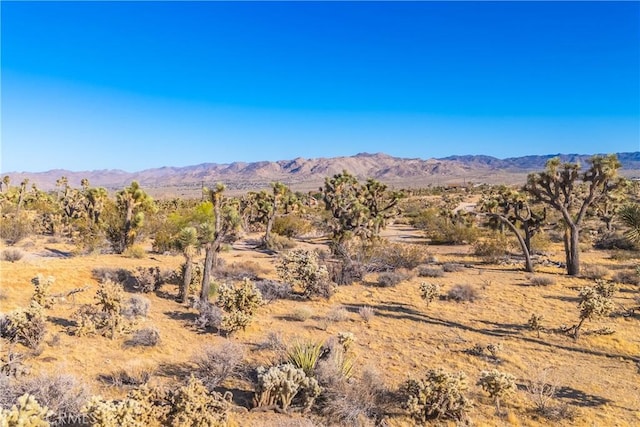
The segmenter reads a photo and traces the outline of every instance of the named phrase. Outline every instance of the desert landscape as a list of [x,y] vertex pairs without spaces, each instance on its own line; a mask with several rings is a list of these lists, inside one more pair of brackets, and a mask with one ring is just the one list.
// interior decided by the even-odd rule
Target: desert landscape
[[[77,188],[60,176],[54,190],[44,191],[5,177],[2,190],[0,328],[2,334],[0,419],[10,424],[27,418],[37,425],[143,426],[156,425],[320,426],[325,425],[515,425],[631,426],[640,423],[640,254],[638,250],[639,196],[637,182],[625,179],[616,156],[595,156],[584,166],[553,159],[521,185],[450,185],[396,190],[375,179],[363,179],[344,171],[326,178],[319,191],[297,192],[276,181],[268,189],[229,194],[222,183],[205,189],[199,198],[150,197],[136,181],[112,194],[84,179]],[[579,229],[575,248],[569,235],[573,227]]]

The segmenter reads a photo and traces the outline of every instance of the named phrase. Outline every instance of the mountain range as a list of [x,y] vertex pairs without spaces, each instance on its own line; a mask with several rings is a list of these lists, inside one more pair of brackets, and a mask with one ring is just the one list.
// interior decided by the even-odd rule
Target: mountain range
[[[555,154],[517,157],[502,159],[481,155],[452,156],[438,159],[400,158],[381,153],[360,153],[354,156],[306,159],[301,157],[289,160],[250,162],[235,162],[226,164],[208,163],[182,167],[162,167],[130,173],[120,170],[73,171],[58,169],[38,173],[22,172],[6,172],[14,185],[26,178],[40,188],[47,190],[55,188],[55,181],[65,175],[72,186],[79,186],[81,179],[87,178],[92,186],[101,186],[111,189],[119,189],[135,180],[155,194],[187,195],[215,182],[224,182],[231,191],[266,188],[271,182],[280,181],[298,190],[318,189],[326,177],[346,170],[360,178],[374,178],[395,187],[413,187],[471,182],[476,183],[513,183],[524,182],[528,173],[542,170],[549,159],[559,156],[562,161],[577,162],[586,165],[591,155],[579,154]],[[622,173],[626,176],[640,176],[640,152],[616,153],[623,166]]]

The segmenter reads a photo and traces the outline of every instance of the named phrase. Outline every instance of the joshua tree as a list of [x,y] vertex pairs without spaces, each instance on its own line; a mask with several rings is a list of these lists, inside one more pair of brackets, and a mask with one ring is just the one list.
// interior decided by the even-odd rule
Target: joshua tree
[[398,200],[402,197],[401,193],[388,191],[387,186],[371,178],[363,185],[359,184],[355,176],[344,171],[325,180],[325,184],[322,190],[326,209],[331,212],[332,218],[330,223],[333,247],[334,252],[340,252],[345,242],[354,236],[369,240],[378,236],[381,229],[385,227],[388,220],[398,215],[399,211],[397,207]]
[[[525,195],[513,190],[503,187],[496,193],[491,194],[483,198],[480,203],[480,210],[492,219],[499,221],[499,224],[506,225],[515,235],[521,247],[525,260],[525,270],[532,273],[534,270],[531,258],[531,237],[540,227],[546,216],[546,211],[536,212],[532,210]],[[522,234],[517,227],[520,223],[522,230]]]
[[622,185],[623,181],[617,177],[617,171],[622,166],[614,154],[605,156],[596,155],[589,160],[590,166],[584,173],[580,174],[580,165],[576,163],[561,163],[560,158],[554,158],[548,161],[544,172],[530,174],[525,189],[529,193],[538,201],[543,202],[559,212],[562,216],[565,227],[564,242],[567,271],[569,275],[578,275],[580,271],[580,260],[579,235],[583,220],[589,207]]
[[7,175],[5,175],[2,180],[1,183],[3,186],[3,192],[7,193],[10,188],[10,184],[11,180],[9,176]]
[[130,186],[119,191],[116,195],[116,214],[108,228],[107,233],[112,246],[117,253],[122,253],[134,243],[140,229],[144,222],[145,212],[154,212],[155,208],[153,199],[141,188],[137,181],[133,181]]
[[204,302],[208,301],[213,267],[217,265],[217,257],[222,248],[222,244],[226,239],[230,238],[237,228],[240,222],[237,206],[230,203],[226,203],[222,195],[225,190],[225,186],[219,182],[214,189],[203,188],[204,194],[206,200],[212,204],[213,208],[213,223],[209,222],[202,224],[201,228],[203,236],[205,251],[205,261],[203,275],[203,280],[201,289],[200,300]]
[[261,223],[265,224],[265,233],[262,239],[261,246],[265,248],[272,248],[272,240],[271,235],[274,223],[281,210],[289,211],[294,204],[295,197],[289,188],[284,184],[280,182],[271,183],[272,193],[264,191],[257,193],[250,193],[245,200],[245,210],[249,215],[248,221]]
[[197,252],[199,242],[197,228],[189,226],[180,230],[176,240],[176,246],[182,251],[185,258],[185,264],[183,282],[178,297],[178,302],[183,302],[188,301],[189,286],[191,282],[192,277],[193,259]]

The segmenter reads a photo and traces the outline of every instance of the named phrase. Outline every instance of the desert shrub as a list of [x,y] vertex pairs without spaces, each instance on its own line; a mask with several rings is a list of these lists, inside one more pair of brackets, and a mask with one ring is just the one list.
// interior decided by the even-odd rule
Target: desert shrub
[[496,233],[490,238],[479,240],[474,243],[473,250],[474,255],[478,256],[491,263],[497,262],[500,258],[505,256],[508,252],[509,242],[506,236]]
[[531,252],[534,254],[538,254],[543,253],[550,250],[552,245],[552,240],[547,233],[540,232],[533,235],[531,239]]
[[333,306],[328,312],[326,316],[326,320],[330,322],[341,322],[347,320],[348,316],[348,312],[346,308],[340,305],[336,306]]
[[297,341],[287,349],[287,361],[297,368],[302,369],[307,376],[312,377],[314,376],[314,370],[319,359],[322,354],[323,346],[322,342],[301,341]]
[[2,251],[1,256],[0,258],[4,261],[13,262],[11,263],[21,260],[24,256],[24,254],[21,250],[17,249],[6,249]]
[[581,277],[593,280],[605,278],[609,273],[607,268],[595,265],[584,265],[581,270]]
[[31,301],[29,308],[19,308],[7,314],[2,329],[2,336],[12,342],[18,342],[32,349],[37,349],[44,339],[46,332],[45,316],[43,307],[35,301]]
[[126,343],[129,346],[137,347],[141,346],[146,347],[153,347],[159,344],[161,339],[159,330],[155,327],[149,327],[141,329],[134,332],[131,337]]
[[450,273],[453,272],[458,272],[463,271],[463,266],[459,264],[455,263],[444,263],[442,267],[444,272]]
[[454,224],[445,222],[427,232],[427,236],[432,244],[441,245],[451,244],[455,245],[468,243],[469,244],[475,242],[478,237],[478,229],[472,226],[465,224]]
[[286,283],[282,283],[277,281],[271,280],[260,280],[255,283],[256,288],[259,290],[263,300],[269,303],[276,300],[283,299],[289,299],[292,294],[292,288],[290,284]]
[[422,299],[426,302],[427,306],[432,302],[439,296],[440,290],[440,286],[437,284],[423,282],[420,286],[420,290]]
[[154,369],[147,365],[134,361],[120,368],[109,374],[101,375],[100,379],[110,385],[118,387],[137,387],[148,383],[154,373]]
[[50,295],[50,289],[55,281],[55,279],[52,275],[45,278],[42,274],[38,274],[36,277],[32,278],[31,282],[34,286],[34,293],[31,299],[44,308],[50,308],[53,304],[53,299]]
[[301,249],[291,251],[283,255],[276,267],[277,272],[281,281],[289,283],[302,289],[302,294],[308,298],[315,296],[320,296],[329,298],[333,292],[326,267],[320,265],[317,254],[307,250]]
[[243,261],[241,262],[235,262],[228,264],[216,269],[214,272],[215,277],[220,279],[237,280],[241,280],[247,278],[254,281],[267,272],[267,270],[254,261]]
[[404,407],[409,411],[410,415],[420,422],[424,422],[430,419],[448,419],[461,420],[465,418],[466,413],[470,408],[471,404],[464,394],[467,389],[466,375],[462,372],[456,373],[450,373],[440,369],[426,371],[426,375],[420,379],[410,379],[403,385],[403,391],[406,396]]
[[304,306],[300,307],[298,307],[294,309],[289,317],[293,320],[303,322],[309,319],[313,315],[313,311],[308,307]]
[[17,381],[9,390],[16,398],[21,395],[28,394],[32,396],[41,404],[46,407],[52,412],[53,416],[78,413],[89,397],[89,391],[85,384],[81,382],[74,376],[67,374],[45,374]]
[[419,277],[439,278],[444,276],[444,269],[437,267],[433,267],[429,265],[420,265],[417,269],[417,273]]
[[133,245],[131,246],[126,248],[122,254],[126,257],[128,258],[141,259],[145,258],[147,254],[145,249],[143,246],[139,245]]
[[378,372],[367,367],[363,372],[360,378],[344,381],[334,381],[326,386],[323,385],[323,396],[321,413],[333,424],[356,426],[362,427],[376,424],[383,416],[383,407],[387,390]]
[[313,227],[310,221],[295,215],[287,215],[285,216],[279,216],[275,218],[272,230],[276,234],[290,238],[297,238],[312,231]]
[[7,215],[0,217],[0,235],[5,242],[9,245],[14,245],[29,236],[33,231],[33,224],[26,214],[20,214],[18,215]]
[[106,267],[97,267],[92,269],[92,277],[101,282],[108,280],[115,282],[123,282],[129,279],[130,273],[126,269]]
[[286,350],[286,345],[285,345],[282,333],[278,331],[273,333],[273,331],[268,333],[265,339],[257,346],[261,349],[271,350],[280,353],[284,353]]
[[362,264],[351,260],[343,258],[338,260],[331,260],[325,261],[325,265],[328,271],[330,280],[340,286],[349,285],[353,284],[354,282],[361,281],[363,277],[364,271]]
[[219,328],[227,334],[229,334],[241,329],[245,329],[251,321],[254,314],[257,309],[263,302],[260,293],[251,280],[245,279],[242,283],[236,286],[226,285],[221,286],[216,304],[223,310],[222,320]]
[[527,381],[525,389],[527,395],[529,399],[533,403],[535,412],[545,418],[551,421],[572,420],[575,415],[575,411],[567,405],[558,404],[556,400],[556,396],[559,385],[559,381],[555,374],[555,370],[550,367],[539,369],[533,372],[534,378]]
[[534,276],[529,279],[531,286],[545,286],[554,285],[556,282],[554,278],[546,276]]
[[458,284],[451,288],[447,293],[447,299],[452,300],[458,302],[473,302],[479,298],[476,288],[471,285],[465,284]]
[[303,370],[288,363],[281,365],[272,367],[268,369],[260,366],[257,370],[257,381],[254,402],[257,407],[270,406],[276,405],[283,412],[287,413],[289,408],[294,402],[294,398],[298,397],[304,411],[308,410],[312,407],[316,397],[320,394],[321,390],[316,379],[307,376]]
[[606,233],[602,235],[598,238],[594,244],[595,249],[610,250],[631,250],[635,249],[636,245],[624,236],[622,233]]
[[43,408],[34,397],[28,394],[26,394],[18,398],[18,403],[9,409],[0,408],[0,425],[9,427],[20,426],[47,427],[51,424],[47,420],[52,414],[45,405]]
[[425,262],[425,247],[421,245],[397,243],[388,243],[375,245],[367,265],[367,269],[372,272],[391,271],[399,268],[412,269]]
[[244,348],[239,344],[228,341],[218,347],[208,346],[204,347],[194,356],[193,361],[195,366],[194,375],[211,391],[222,384],[224,380],[233,375],[238,369],[244,357]]
[[162,284],[160,276],[160,269],[157,267],[138,267],[129,273],[129,280],[130,280],[132,289],[138,292],[149,293],[158,290]]
[[364,322],[368,323],[372,320],[375,315],[375,310],[370,306],[364,306],[359,308],[358,313],[360,316],[364,321]]
[[613,280],[618,283],[634,285],[640,285],[640,276],[637,271],[631,270],[623,270],[625,271],[620,271],[616,273]]
[[500,413],[500,404],[502,399],[516,392],[517,388],[514,376],[508,373],[502,372],[494,369],[490,371],[482,371],[479,380],[477,384],[485,391],[487,392],[494,401],[498,413]]
[[269,241],[269,249],[275,251],[279,251],[290,250],[296,247],[297,242],[287,237],[281,236],[277,234],[271,234]]
[[408,271],[404,270],[399,270],[393,271],[379,273],[377,280],[377,286],[382,287],[393,287],[404,281],[410,279],[411,275]]
[[197,328],[205,330],[213,330],[218,331],[221,329],[223,314],[222,310],[217,306],[209,302],[205,302],[197,301],[194,306],[198,310],[199,314],[194,323]]
[[147,317],[150,306],[150,301],[146,298],[139,295],[135,295],[130,297],[126,305],[122,309],[121,313],[126,319],[133,320],[139,318],[143,318]]

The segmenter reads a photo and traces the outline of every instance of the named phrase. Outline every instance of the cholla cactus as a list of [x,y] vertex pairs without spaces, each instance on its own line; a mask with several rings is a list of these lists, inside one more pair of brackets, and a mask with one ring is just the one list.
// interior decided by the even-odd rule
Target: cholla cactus
[[36,302],[44,308],[50,308],[53,304],[53,298],[49,294],[50,289],[52,284],[55,282],[55,278],[53,276],[49,276],[45,278],[42,274],[38,274],[36,277],[32,278],[31,283],[35,286],[34,293],[32,300]]
[[326,298],[330,297],[332,290],[327,269],[319,264],[317,253],[308,250],[298,249],[284,254],[280,261],[276,266],[276,270],[281,281],[282,281],[301,288],[304,296],[308,298],[315,296],[322,296]]
[[18,398],[18,404],[9,409],[4,409],[0,408],[0,426],[5,427],[23,426],[28,427],[47,427],[51,424],[46,419],[52,417],[53,413],[46,407],[42,407],[32,395],[28,394],[24,394]]
[[261,367],[257,369],[258,379],[256,390],[255,403],[257,407],[266,406],[277,405],[283,412],[287,412],[294,398],[299,393],[305,411],[310,409],[321,390],[316,379],[307,376],[303,370],[287,363],[279,366],[275,366],[268,369]]
[[468,389],[465,372],[450,373],[440,369],[428,371],[423,379],[410,379],[405,383],[404,388],[407,398],[404,406],[417,421],[424,422],[429,419],[449,418],[461,421],[472,404],[463,393]]
[[191,375],[189,382],[184,386],[171,393],[169,400],[172,406],[171,412],[169,414],[169,425],[176,427],[206,426],[213,427],[221,427],[227,425],[228,412],[231,406],[230,402],[232,397],[231,393],[222,394],[215,392],[209,392],[201,381]]
[[489,393],[490,397],[493,398],[496,406],[497,412],[500,413],[500,400],[505,397],[515,392],[517,389],[514,376],[508,373],[504,373],[495,369],[491,371],[482,371],[478,383],[482,388],[484,390]]
[[337,336],[338,342],[343,348],[344,351],[347,352],[355,341],[356,341],[354,334],[350,332],[338,332]]
[[591,320],[607,316],[614,308],[613,301],[607,296],[613,293],[607,288],[597,287],[585,287],[581,289],[579,294],[580,300],[579,304],[580,314],[580,320],[578,324],[573,327],[573,332],[574,338],[578,338],[580,329],[582,326],[585,320]]
[[603,297],[607,298],[611,298],[617,289],[617,287],[615,283],[604,280],[598,279],[594,287],[595,291]]
[[532,330],[537,332],[537,335],[539,339],[540,337],[540,331],[543,330],[542,321],[544,319],[542,315],[538,315],[534,313],[535,314],[532,314],[527,323],[527,326]]
[[128,398],[118,401],[112,400],[105,400],[99,396],[93,396],[83,407],[82,412],[87,414],[91,418],[93,427],[119,427],[123,426],[132,427],[145,427],[146,425],[143,421],[145,417],[144,406],[138,401],[134,399]]
[[74,314],[77,325],[75,332],[77,336],[90,335],[97,333],[114,339],[120,334],[128,331],[129,326],[123,314],[127,308],[125,305],[125,294],[122,285],[106,279],[100,286],[96,294],[96,298],[98,307],[90,305],[85,305],[79,308]]
[[36,302],[32,300],[28,308],[19,308],[8,314],[5,319],[6,324],[3,328],[3,336],[14,342],[19,342],[30,348],[35,349],[42,341],[46,333],[46,327],[44,311],[42,306]]
[[420,286],[421,295],[422,299],[426,301],[427,307],[439,294],[440,290],[440,286],[437,284],[423,282]]
[[231,333],[240,329],[245,329],[250,322],[258,307],[263,304],[263,300],[259,291],[249,279],[244,279],[241,285],[237,286],[226,285],[222,285],[219,290],[218,298],[216,303],[223,311],[222,319],[220,328],[227,333]]

